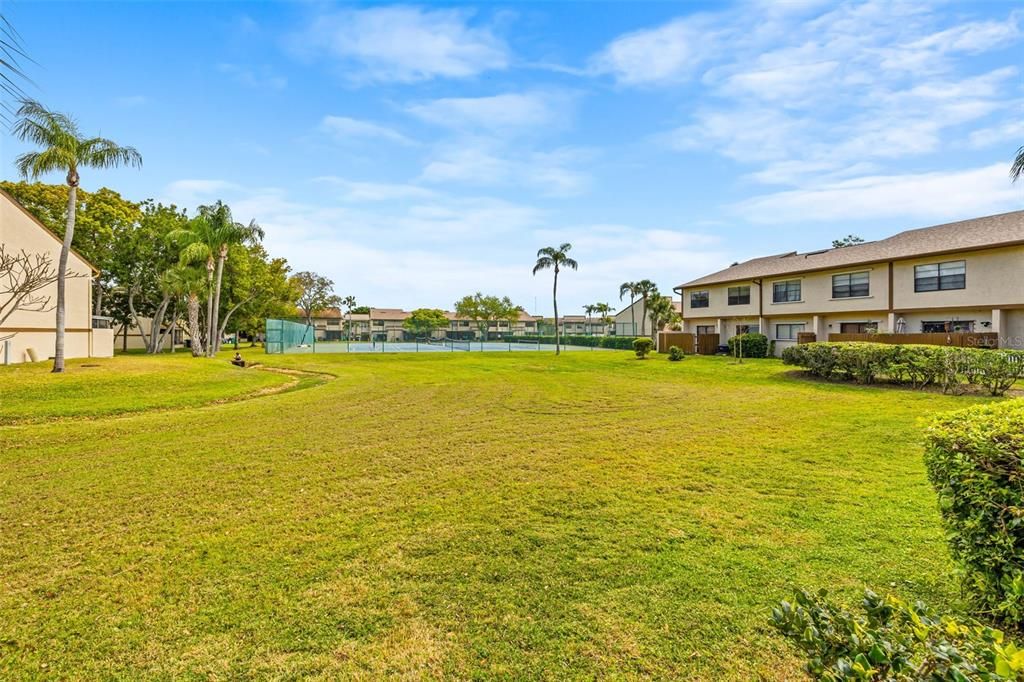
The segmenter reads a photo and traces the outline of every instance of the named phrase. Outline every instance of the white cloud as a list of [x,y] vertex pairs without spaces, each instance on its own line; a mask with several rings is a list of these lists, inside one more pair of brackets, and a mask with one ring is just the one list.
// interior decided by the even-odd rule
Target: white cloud
[[324,54],[337,60],[354,80],[413,82],[442,77],[457,78],[473,76],[486,71],[506,68],[510,60],[507,45],[487,27],[470,25],[472,12],[453,9],[430,9],[402,6],[389,6],[324,12],[316,17],[309,27],[292,41],[299,52]]
[[417,117],[431,123],[460,130],[473,129],[491,129],[536,128],[562,124],[567,116],[568,97],[552,93],[529,92],[525,93],[509,93],[486,97],[464,98],[446,98],[410,105],[406,110]]
[[692,78],[700,67],[709,61],[717,50],[721,32],[712,29],[712,20],[706,16],[699,15],[694,17],[679,18],[653,29],[641,30],[618,37],[590,60],[590,69],[595,73],[610,73],[621,83],[629,85],[646,85],[677,82]]
[[222,63],[217,65],[219,71],[230,76],[237,82],[247,87],[256,89],[281,90],[287,86],[287,79],[275,73],[268,68],[254,69],[230,63]]
[[985,148],[1000,145],[1012,149],[1024,141],[1024,121],[1018,118],[1004,122],[998,125],[973,131],[968,138],[968,145],[974,148]]
[[1001,163],[984,167],[959,171],[911,174],[866,176],[808,188],[786,191],[752,198],[736,205],[736,211],[749,221],[763,223],[787,223],[817,221],[841,221],[901,217],[943,221],[987,215],[1018,208],[1024,198],[1024,188],[1012,186],[1007,177],[1008,165]]
[[180,206],[189,207],[198,202],[215,199],[222,193],[237,192],[243,189],[241,185],[224,180],[214,179],[182,179],[171,183],[164,188],[162,201],[174,203]]
[[414,141],[402,134],[392,129],[373,122],[340,116],[327,115],[322,120],[319,127],[320,131],[327,134],[339,142],[348,142],[362,138],[371,138],[380,139],[404,145],[413,145]]
[[452,183],[479,186],[494,186],[509,185],[531,188],[546,196],[566,197],[582,193],[588,185],[588,177],[576,168],[579,162],[589,156],[587,152],[570,148],[564,148],[549,152],[520,152],[504,149],[498,144],[485,140],[461,140],[453,144],[442,147],[421,173],[420,180],[430,183]]
[[325,183],[340,190],[340,197],[347,201],[354,202],[372,202],[428,199],[433,197],[437,194],[429,189],[415,185],[408,184],[353,181],[334,176],[314,177],[314,181]]

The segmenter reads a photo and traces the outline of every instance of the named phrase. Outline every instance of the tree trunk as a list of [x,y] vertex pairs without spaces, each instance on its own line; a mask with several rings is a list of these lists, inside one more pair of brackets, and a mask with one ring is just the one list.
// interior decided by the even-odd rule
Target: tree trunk
[[556,343],[556,355],[560,355],[560,341],[561,337],[559,325],[559,321],[557,303],[557,282],[559,269],[558,269],[557,263],[554,270],[553,291],[553,297],[554,319]]
[[641,332],[641,336],[646,336],[646,324],[648,315],[646,306],[647,304],[647,296],[645,293],[642,297],[642,311]]
[[165,295],[155,310],[152,319],[149,340],[146,346],[146,350],[148,354],[153,354],[157,353],[162,337],[160,330],[163,325],[163,319],[169,304],[169,296]]
[[172,338],[171,347],[173,352],[173,327],[176,322],[177,316],[177,301],[175,301],[172,311],[171,319],[168,325],[163,325],[163,318],[166,314],[166,305],[161,316],[160,326],[157,328],[162,330],[158,339],[155,344],[155,350],[154,352],[158,354],[162,352],[166,336],[170,333]]
[[101,309],[103,298],[103,292],[102,285],[98,276],[94,281],[95,287],[95,291],[93,313],[95,315],[101,315]]
[[220,296],[224,263],[227,257],[228,248],[226,244],[221,244],[218,256],[216,271],[216,280],[214,292],[213,313],[211,330],[218,330],[217,337],[207,344],[211,357],[220,350],[222,334],[219,330]]
[[212,255],[207,261],[207,307],[205,321],[205,339],[207,351],[209,351],[214,333],[212,324],[213,316],[213,281],[214,261]]
[[126,322],[124,322],[122,328],[122,351],[125,352],[127,351],[127,337],[129,328],[129,324]]
[[[223,337],[227,326],[232,315],[239,308],[253,299],[256,296],[254,295],[245,299],[234,306],[227,312],[224,319],[219,328],[218,339]],[[235,337],[235,350],[238,347],[237,340],[238,335],[236,330]]]
[[199,303],[198,296],[191,292],[188,296],[188,307],[189,332],[191,339],[191,350],[193,357],[199,357],[203,355],[203,345],[200,337],[199,312]]
[[[144,347],[148,348],[149,344],[148,338],[141,324],[141,322],[134,307],[134,288],[130,288],[127,300],[129,311],[136,327],[139,331]],[[125,341],[127,337],[127,333],[126,331]],[[127,347],[125,344],[125,350]]]
[[65,368],[65,338],[66,316],[66,286],[67,264],[75,227],[77,189],[79,178],[77,171],[72,168],[67,172],[67,182],[69,190],[65,233],[59,258],[57,276],[57,289],[55,319],[55,344],[54,361],[52,372],[61,374]]
[[631,295],[631,307],[630,305],[631,312],[632,336],[636,337],[635,316],[635,296]]

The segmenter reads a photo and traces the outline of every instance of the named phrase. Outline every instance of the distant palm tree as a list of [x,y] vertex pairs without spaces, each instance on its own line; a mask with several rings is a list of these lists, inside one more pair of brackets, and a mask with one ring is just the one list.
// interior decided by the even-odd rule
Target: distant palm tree
[[81,136],[76,123],[70,116],[48,110],[37,102],[25,99],[17,111],[17,119],[11,129],[13,136],[24,142],[31,142],[42,149],[21,154],[14,163],[23,177],[33,179],[50,172],[59,171],[66,172],[66,181],[69,188],[65,232],[58,263],[56,309],[56,333],[53,372],[64,372],[66,307],[65,299],[67,263],[74,233],[80,167],[109,168],[123,165],[141,167],[142,157],[134,148],[120,146],[108,139],[99,137],[87,138]]
[[582,306],[587,318],[587,328],[588,332],[592,332],[591,325],[591,321],[592,315],[596,310],[595,305],[590,304]]
[[351,340],[351,319],[352,311],[357,305],[357,300],[352,294],[341,299],[341,305],[345,306],[346,310],[347,324],[346,336],[347,340]]
[[[199,357],[203,355],[203,347],[199,325],[199,297],[205,286],[205,274],[197,268],[179,265],[167,271],[164,277],[164,286],[173,293],[185,299],[187,308],[188,330],[190,338],[191,350],[193,357]],[[172,329],[172,352],[174,342]]]
[[1024,174],[1024,146],[1021,146],[1018,150],[1014,161],[1011,167],[1010,174],[1012,181],[1015,182]]
[[611,323],[612,319],[610,315],[613,310],[609,303],[598,303],[594,305],[594,312],[600,315],[600,317],[603,327],[603,335],[608,333],[607,326]]
[[552,268],[554,272],[553,289],[553,300],[556,343],[556,355],[560,354],[560,336],[557,301],[557,292],[558,276],[561,269],[566,267],[577,271],[578,263],[567,255],[573,246],[569,243],[564,243],[557,247],[545,247],[537,251],[537,260],[532,272],[535,276],[539,271]]
[[227,258],[230,246],[258,241],[264,237],[264,230],[253,220],[247,225],[235,222],[227,205],[219,201],[212,205],[199,207],[197,217],[192,220],[189,229],[171,233],[183,246],[180,258],[182,264],[206,262],[209,296],[207,306],[206,355],[211,358],[220,350],[219,313],[224,263]]
[[634,305],[637,294],[637,283],[633,282],[625,282],[620,285],[620,302],[627,293],[630,297],[630,307],[632,327],[632,335],[636,336],[635,315]]
[[648,316],[648,302],[652,295],[657,294],[657,285],[650,280],[644,279],[636,283],[636,295],[639,296],[642,302],[642,311],[641,336],[646,336],[646,324]]

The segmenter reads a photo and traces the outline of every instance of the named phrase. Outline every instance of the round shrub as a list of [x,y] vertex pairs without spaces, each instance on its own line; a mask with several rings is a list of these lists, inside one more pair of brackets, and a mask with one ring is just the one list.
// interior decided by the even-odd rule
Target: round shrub
[[634,339],[633,344],[633,348],[636,355],[639,359],[645,359],[648,354],[653,350],[654,343],[650,338],[643,337]]
[[1017,626],[1024,624],[1024,465],[1024,399],[976,407],[935,418],[927,431],[925,462],[930,480],[939,495],[939,504],[952,555],[961,567],[963,589],[980,612]]
[[742,341],[742,356],[745,358],[765,358],[770,356],[770,348],[768,338],[764,334],[756,333],[747,333],[734,336],[729,339],[728,344],[730,354],[734,356],[739,355],[739,345]]
[[673,362],[682,361],[685,357],[683,350],[677,346],[672,345],[674,346],[670,346],[668,354],[668,360]]

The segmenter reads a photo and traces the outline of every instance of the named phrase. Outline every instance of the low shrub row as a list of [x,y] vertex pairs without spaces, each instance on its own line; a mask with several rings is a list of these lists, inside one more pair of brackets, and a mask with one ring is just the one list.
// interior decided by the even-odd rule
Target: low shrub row
[[1020,627],[1024,622],[1024,468],[1024,400],[1013,400],[964,410],[936,417],[927,430],[925,462],[929,478],[939,497],[939,505],[951,553],[960,566],[963,589],[976,611],[991,618]]
[[742,349],[742,357],[747,358],[765,358],[770,357],[773,353],[773,344],[770,343],[766,335],[759,333],[746,333],[731,337],[728,341],[729,353],[733,356],[740,356],[740,349]]
[[861,383],[871,383],[881,380],[921,388],[931,385],[939,385],[945,393],[961,393],[970,385],[984,386],[994,396],[1002,395],[1017,381],[1024,377],[1024,351],[997,350],[923,345],[902,345],[861,342],[833,343],[820,342],[791,346],[783,351],[782,357],[785,364],[803,367],[815,376],[851,380]]
[[[576,335],[562,335],[561,339],[562,345],[567,345],[587,347],[595,347],[626,350],[632,350],[635,337],[631,336],[598,336]],[[510,340],[514,343],[519,342],[539,342],[543,344],[554,345],[556,341],[554,335],[523,335],[501,340]]]
[[909,605],[891,596],[883,598],[867,590],[861,604],[863,614],[850,611],[830,602],[825,591],[813,594],[798,591],[794,605],[784,601],[772,611],[772,625],[804,651],[807,658],[806,670],[816,679],[829,681],[926,682],[951,682],[1019,680],[1024,673],[1024,652],[1000,631],[975,622],[937,616],[920,603]]

